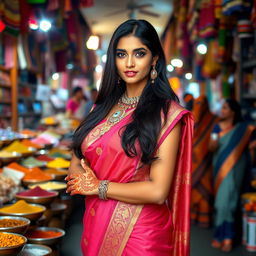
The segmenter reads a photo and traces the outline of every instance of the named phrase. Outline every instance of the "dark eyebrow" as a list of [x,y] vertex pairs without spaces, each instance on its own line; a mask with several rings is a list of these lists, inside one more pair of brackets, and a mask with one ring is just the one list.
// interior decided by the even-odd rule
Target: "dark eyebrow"
[[[142,48],[137,48],[133,50],[134,52],[141,51],[142,50],[147,51],[145,48],[141,47]],[[126,52],[126,50],[122,49],[116,49],[116,51],[122,52]]]
[[148,51],[144,48],[142,47],[140,48],[134,49],[134,52],[141,51],[141,50]]
[[116,49],[116,51],[125,52],[127,51],[123,49]]

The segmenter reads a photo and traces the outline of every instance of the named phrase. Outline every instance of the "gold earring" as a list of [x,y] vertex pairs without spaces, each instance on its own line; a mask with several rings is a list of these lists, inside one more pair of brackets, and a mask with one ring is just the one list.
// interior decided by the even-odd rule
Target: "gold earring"
[[157,79],[158,74],[156,68],[155,70],[155,66],[154,65],[150,73],[151,81],[152,84],[156,83],[155,82],[156,77]]

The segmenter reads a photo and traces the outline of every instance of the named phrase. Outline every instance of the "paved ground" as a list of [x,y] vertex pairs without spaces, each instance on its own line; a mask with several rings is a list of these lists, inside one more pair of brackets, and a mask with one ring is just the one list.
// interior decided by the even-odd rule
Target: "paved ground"
[[[230,253],[225,253],[211,247],[210,244],[212,236],[212,229],[205,229],[199,228],[195,226],[191,226],[191,256],[228,256],[226,255],[234,256],[256,256],[256,252],[252,253],[247,252],[243,246],[238,246]],[[66,232],[67,232],[65,237],[62,242],[60,256],[82,256],[80,249],[80,240],[82,229],[83,202],[82,198],[76,198],[75,203],[74,211],[72,215],[67,224]]]

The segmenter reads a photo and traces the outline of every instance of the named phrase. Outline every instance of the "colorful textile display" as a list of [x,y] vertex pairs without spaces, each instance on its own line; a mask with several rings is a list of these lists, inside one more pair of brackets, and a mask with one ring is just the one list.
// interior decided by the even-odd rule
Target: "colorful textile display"
[[201,0],[190,0],[189,2],[188,16],[188,21],[187,23],[188,29],[187,29],[188,31],[191,43],[193,43],[198,39],[199,33],[199,20],[200,6]]
[[213,209],[213,198],[212,175],[212,156],[211,152],[207,150],[209,144],[210,138],[211,133],[217,117],[211,114],[206,96],[203,95],[194,100],[194,106],[192,111],[195,121],[193,143],[192,171],[192,186],[191,209],[191,218],[193,222],[203,227],[209,227],[211,223],[211,217]]
[[256,0],[254,0],[253,3],[252,11],[251,16],[251,21],[254,29],[256,29]]
[[214,10],[215,10],[214,6],[214,2],[210,0],[203,0],[202,3],[202,5],[199,17],[199,36],[202,38],[213,38],[215,37],[217,32],[216,29],[215,18],[215,14]]
[[220,73],[221,69],[221,68],[220,64],[216,61],[218,54],[218,44],[216,40],[211,40],[208,45],[208,49],[203,66],[202,71],[205,77],[210,78],[214,78]]
[[222,0],[222,10],[224,15],[230,15],[235,14],[241,12],[249,12],[251,7],[251,1],[249,0]]
[[19,0],[1,0],[0,3],[0,16],[2,20],[6,26],[4,31],[12,35],[17,36],[19,32],[20,26],[21,17],[20,16],[20,7]]

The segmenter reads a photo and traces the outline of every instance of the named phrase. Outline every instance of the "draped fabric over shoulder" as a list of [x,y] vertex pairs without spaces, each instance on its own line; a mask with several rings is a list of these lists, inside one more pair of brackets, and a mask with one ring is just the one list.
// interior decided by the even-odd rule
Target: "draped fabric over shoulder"
[[215,199],[214,208],[215,206],[215,223],[214,240],[221,242],[226,239],[232,240],[235,236],[235,218],[243,181],[250,163],[249,153],[247,148],[251,138],[252,133],[255,129],[255,127],[244,122],[236,124],[234,128],[220,137],[218,150],[215,153],[213,160],[213,171]]
[[210,136],[217,118],[210,111],[208,103],[206,96],[202,95],[194,100],[194,106],[192,111],[195,121],[193,141],[192,176],[192,186],[191,209],[191,220],[195,223],[203,227],[208,227],[211,223],[211,217],[213,209],[212,204],[213,199],[212,172],[212,152],[208,151],[208,147],[210,140]]
[[[178,154],[173,182],[168,200],[162,205],[150,204],[140,205],[130,204],[113,200],[102,201],[96,196],[87,197],[85,201],[86,205],[86,209],[83,221],[84,229],[81,244],[83,255],[90,256],[102,255],[109,256],[125,255],[152,256],[189,256],[189,222],[191,179],[191,159],[192,139],[193,121],[190,113],[175,102],[172,102],[168,114],[168,119],[159,136],[158,147],[160,146],[178,122],[182,122],[182,129]],[[125,183],[149,180],[150,166],[146,165],[142,167],[140,161],[141,154],[138,144],[136,146],[139,153],[137,157],[129,158],[122,149],[121,143],[120,132],[124,126],[130,122],[132,117],[132,110],[128,110],[124,118],[118,123],[111,126],[104,120],[97,125],[89,134],[85,139],[82,145],[82,152],[97,176],[101,180],[109,180],[113,182]]]

